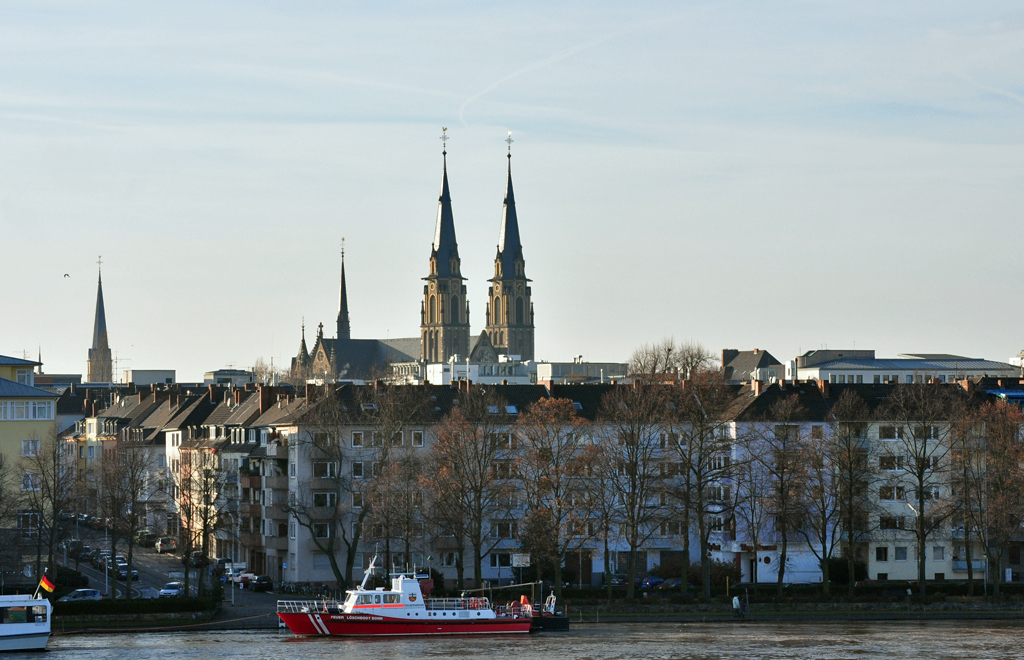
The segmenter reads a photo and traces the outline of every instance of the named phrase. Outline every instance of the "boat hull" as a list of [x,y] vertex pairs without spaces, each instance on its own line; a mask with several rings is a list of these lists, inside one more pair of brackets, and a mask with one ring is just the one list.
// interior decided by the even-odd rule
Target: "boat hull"
[[45,632],[41,632],[14,634],[9,634],[0,636],[0,652],[9,651],[20,651],[45,650],[50,634],[48,628]]
[[409,620],[360,614],[292,613],[278,612],[279,617],[294,634],[305,636],[394,636],[495,634],[530,633],[531,618],[500,618],[494,619],[433,621]]

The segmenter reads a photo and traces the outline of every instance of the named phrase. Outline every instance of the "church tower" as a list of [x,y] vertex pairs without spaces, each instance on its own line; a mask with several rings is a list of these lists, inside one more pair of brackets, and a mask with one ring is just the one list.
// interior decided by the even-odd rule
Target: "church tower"
[[517,355],[523,360],[532,360],[534,356],[534,320],[530,281],[525,275],[525,266],[516,211],[511,173],[511,133],[506,141],[509,146],[507,180],[498,247],[494,267],[494,275],[489,281],[486,327],[485,331],[498,354]]
[[[470,334],[469,309],[464,279],[461,275],[461,262],[458,251],[446,169],[446,148],[443,148],[443,176],[433,243],[429,263],[429,275],[424,278],[424,299],[421,305],[421,360],[425,362],[444,362],[456,354],[461,360],[469,357],[469,338]],[[442,142],[446,147],[447,136],[443,128]]]
[[100,270],[99,274],[97,299],[94,323],[94,331],[92,347],[88,352],[87,382],[94,383],[108,383],[113,382],[112,371],[112,359],[108,341],[102,287],[102,276]]

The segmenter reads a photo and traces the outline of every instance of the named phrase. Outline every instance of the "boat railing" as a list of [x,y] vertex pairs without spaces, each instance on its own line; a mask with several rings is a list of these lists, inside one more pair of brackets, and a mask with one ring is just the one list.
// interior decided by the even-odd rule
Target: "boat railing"
[[331,614],[336,614],[341,612],[340,602],[334,600],[278,600],[277,612],[281,613],[304,614],[312,613]]
[[427,610],[487,610],[491,609],[489,599],[485,597],[471,597],[469,598],[434,598],[426,600],[425,605]]
[[527,617],[532,617],[532,608],[529,606],[524,606],[516,602],[514,602],[509,605],[496,606],[495,611],[498,617],[522,618]]

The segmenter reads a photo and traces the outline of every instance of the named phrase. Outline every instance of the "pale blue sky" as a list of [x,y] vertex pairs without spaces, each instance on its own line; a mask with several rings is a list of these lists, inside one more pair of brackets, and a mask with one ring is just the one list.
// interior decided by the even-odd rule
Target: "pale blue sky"
[[47,371],[83,373],[92,330],[96,255],[102,254],[110,341],[124,368],[175,368],[181,380],[199,379],[204,370],[294,356],[303,316],[311,339],[320,320],[334,333],[340,238],[346,237],[353,334],[360,337],[415,336],[440,181],[440,127],[449,126],[449,170],[454,212],[476,334],[482,329],[485,291],[497,240],[504,184],[506,130],[514,130],[513,169],[528,274],[534,281],[539,358],[625,360],[636,345],[668,336],[697,339],[712,348],[766,348],[782,360],[819,346],[875,348],[881,356],[910,351],[949,352],[1005,360],[1024,348],[1020,253],[1024,182],[1024,7],[1014,2],[456,3],[254,3],[0,2],[0,233],[5,250],[0,291],[0,355],[42,350]]

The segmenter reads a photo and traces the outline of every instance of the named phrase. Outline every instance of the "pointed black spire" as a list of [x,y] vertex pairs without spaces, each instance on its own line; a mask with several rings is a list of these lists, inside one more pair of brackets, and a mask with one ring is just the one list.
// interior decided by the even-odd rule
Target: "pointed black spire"
[[503,208],[498,249],[498,256],[501,262],[502,274],[507,277],[515,274],[514,263],[517,257],[522,259],[522,248],[516,211],[511,173],[511,154],[509,150],[508,159],[508,169],[506,190]]
[[347,291],[345,274],[344,253],[344,238],[343,241],[342,249],[341,270],[340,299],[338,318],[337,316],[337,338],[347,340],[351,338],[349,314],[347,300]]
[[305,329],[304,320],[303,318],[301,329],[301,340],[299,352],[298,357],[303,364],[308,363],[309,359],[309,354],[305,338]]
[[[453,275],[451,265],[452,259],[458,259],[458,251],[446,167],[446,147],[443,151],[443,176],[436,223],[434,239],[432,246],[432,258],[437,257],[437,277],[449,277]],[[442,141],[446,142],[447,138],[446,133],[442,136]]]
[[112,362],[108,339],[102,288],[102,274],[100,269],[99,274],[92,346],[88,352],[88,382],[112,382]]

